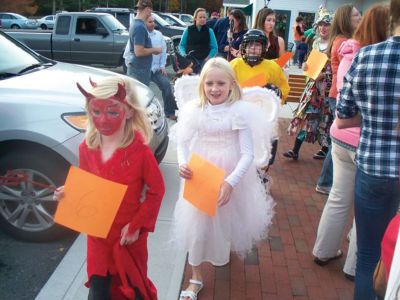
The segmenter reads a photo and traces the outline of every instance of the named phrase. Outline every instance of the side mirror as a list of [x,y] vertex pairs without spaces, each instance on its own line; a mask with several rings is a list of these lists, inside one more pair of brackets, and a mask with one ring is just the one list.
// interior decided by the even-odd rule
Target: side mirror
[[108,31],[104,28],[97,28],[96,30],[96,34],[99,35],[103,36],[103,38],[109,35]]

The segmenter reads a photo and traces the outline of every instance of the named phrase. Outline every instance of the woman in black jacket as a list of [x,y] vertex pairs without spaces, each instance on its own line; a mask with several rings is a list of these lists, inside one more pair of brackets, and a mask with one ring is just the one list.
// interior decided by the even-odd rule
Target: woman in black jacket
[[217,44],[215,36],[213,30],[206,26],[206,10],[203,8],[197,8],[194,14],[194,24],[185,29],[181,41],[179,45],[179,51],[181,55],[186,56],[188,55],[190,58],[194,60],[194,67],[195,65],[194,73],[199,73],[201,69],[204,64],[208,59],[216,56],[217,52]]

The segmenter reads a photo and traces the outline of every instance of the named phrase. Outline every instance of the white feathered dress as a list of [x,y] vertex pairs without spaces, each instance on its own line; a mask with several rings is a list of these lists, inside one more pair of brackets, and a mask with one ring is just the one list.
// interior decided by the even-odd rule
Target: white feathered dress
[[203,109],[194,101],[187,103],[179,113],[178,122],[175,126],[178,152],[178,161],[179,165],[186,163],[190,160],[191,153],[195,152],[225,170],[226,174],[225,180],[234,187],[230,200],[225,206],[218,207],[216,215],[211,217],[199,210],[183,198],[183,179],[174,213],[174,239],[178,247],[188,252],[190,265],[197,266],[204,262],[209,262],[216,266],[228,264],[231,250],[242,256],[250,252],[256,242],[267,236],[267,230],[274,214],[274,200],[266,193],[265,188],[259,179],[253,159],[253,139],[251,131],[250,120],[254,111],[252,104],[239,100],[232,104],[206,105]]

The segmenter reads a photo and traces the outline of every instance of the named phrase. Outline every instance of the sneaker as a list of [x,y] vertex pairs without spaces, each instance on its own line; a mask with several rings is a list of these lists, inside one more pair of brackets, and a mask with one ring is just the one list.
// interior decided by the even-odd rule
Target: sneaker
[[283,156],[288,158],[292,158],[293,160],[297,160],[299,155],[292,150],[290,150],[288,151],[283,153]]
[[343,272],[346,279],[352,282],[356,281],[355,280],[355,276],[347,273],[345,272]]
[[332,187],[321,186],[317,185],[315,189],[316,191],[317,192],[321,194],[328,195],[329,195],[331,188]]
[[327,153],[321,150],[320,150],[312,156],[314,157],[312,158],[320,160],[322,159],[325,159],[327,154]]

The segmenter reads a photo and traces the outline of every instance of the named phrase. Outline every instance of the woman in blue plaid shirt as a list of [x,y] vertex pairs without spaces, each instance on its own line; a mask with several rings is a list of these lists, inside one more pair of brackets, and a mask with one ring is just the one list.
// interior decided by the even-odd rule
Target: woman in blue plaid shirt
[[391,0],[390,9],[393,36],[384,42],[362,48],[354,59],[352,64],[344,79],[344,85],[341,91],[337,108],[337,124],[339,128],[361,126],[361,136],[356,155],[357,169],[355,183],[355,214],[358,248],[354,300],[374,300],[376,296],[373,289],[373,272],[380,256],[380,244],[387,225],[395,215],[400,203],[399,167],[400,163],[400,136],[398,130],[400,114],[400,0]]

